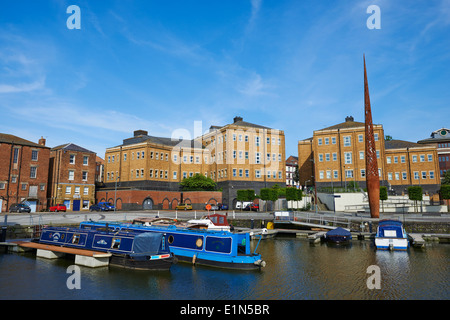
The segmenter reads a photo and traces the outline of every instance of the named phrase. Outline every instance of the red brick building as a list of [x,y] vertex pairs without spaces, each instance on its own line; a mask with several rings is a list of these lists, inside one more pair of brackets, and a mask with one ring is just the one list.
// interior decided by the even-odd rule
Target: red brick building
[[12,204],[24,202],[30,206],[33,212],[38,212],[47,208],[47,191],[49,162],[50,148],[46,147],[44,138],[39,139],[38,144],[13,135],[0,133],[0,206],[1,212],[7,212]]
[[50,154],[49,179],[49,186],[48,191],[49,205],[54,205],[60,203],[66,205],[68,211],[73,211],[88,210],[90,205],[95,204],[95,184],[97,164],[96,159],[96,153],[72,143],[69,143],[52,148]]
[[191,204],[194,210],[203,210],[206,204],[216,204],[222,202],[222,191],[186,191],[182,192],[176,191],[135,190],[129,189],[122,189],[119,186],[116,191],[113,189],[98,191],[96,195],[98,202],[106,201],[114,204],[114,200],[116,197],[117,209],[119,210],[123,209],[128,210],[153,210],[174,209],[178,204],[183,203]]

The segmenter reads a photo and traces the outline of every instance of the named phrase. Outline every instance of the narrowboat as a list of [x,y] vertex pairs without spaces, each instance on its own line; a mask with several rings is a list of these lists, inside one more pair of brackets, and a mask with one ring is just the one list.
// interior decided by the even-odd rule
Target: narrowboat
[[329,231],[324,235],[325,241],[336,244],[349,244],[352,239],[352,235],[351,235],[350,231],[340,227],[338,227],[334,229]]
[[409,246],[408,238],[404,228],[401,222],[397,220],[380,220],[375,237],[375,244],[377,249],[392,250],[407,250]]
[[261,255],[256,253],[259,241],[252,254],[250,247],[250,237],[249,233],[237,233],[225,231],[214,231],[206,229],[193,229],[177,227],[176,225],[165,226],[149,225],[145,225],[141,219],[136,219],[130,224],[125,224],[88,221],[80,223],[80,227],[84,229],[95,229],[108,227],[113,232],[128,230],[135,232],[154,233],[161,233],[166,234],[170,250],[180,261],[191,263],[195,265],[203,265],[215,267],[244,270],[259,270],[267,264],[262,260]]
[[44,227],[38,240],[39,243],[88,250],[111,253],[109,265],[139,270],[169,270],[172,264],[176,262],[176,259],[169,249],[166,235],[162,233],[119,232],[113,233],[106,231],[77,228],[55,227]]

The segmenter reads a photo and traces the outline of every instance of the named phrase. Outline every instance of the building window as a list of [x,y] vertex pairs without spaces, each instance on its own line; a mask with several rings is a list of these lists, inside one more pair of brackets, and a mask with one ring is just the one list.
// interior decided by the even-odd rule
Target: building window
[[69,170],[68,180],[74,180],[74,170]]
[[89,187],[84,187],[83,192],[84,195],[88,195],[89,193]]
[[14,148],[13,155],[13,163],[16,164],[18,163],[19,149],[20,148]]
[[402,172],[402,178],[403,180],[407,180],[407,173],[406,172]]
[[319,171],[319,179],[322,179],[320,180],[324,179],[324,171],[320,170],[322,171]]
[[255,154],[255,164],[260,164],[260,154],[261,153],[257,152]]
[[71,194],[71,186],[66,186],[65,194]]
[[330,161],[330,154],[328,153],[325,154],[325,159],[327,162]]
[[[69,163],[71,164],[75,164],[75,155],[71,154],[70,153]],[[111,158],[113,159],[112,162],[114,162],[114,156]]]
[[37,172],[37,167],[32,166],[31,168],[30,166],[30,178],[36,178]]
[[413,155],[412,158],[412,162],[415,163],[417,162],[417,155]]
[[336,137],[332,137],[331,140],[333,145],[334,144],[335,146],[336,142]]
[[362,178],[365,178],[366,174],[365,173],[365,169],[360,169],[360,173]]
[[432,154],[428,154],[427,157],[428,157],[428,161],[430,162],[434,161],[433,160]]
[[359,154],[359,158],[360,160],[364,160],[364,151],[360,151]]
[[414,174],[414,179],[417,180],[419,179],[419,172],[415,171]]
[[394,156],[394,163],[398,163],[398,156]]
[[318,138],[318,145],[321,146],[322,144],[322,138]]
[[344,152],[345,164],[351,164],[352,162],[352,152]]
[[88,165],[88,161],[89,157],[87,156],[83,156],[83,165]]
[[337,161],[337,154],[335,151],[332,155],[333,161]]
[[21,189],[24,190],[28,189],[27,188],[27,184],[25,183],[24,183],[21,185]]
[[173,171],[173,179],[176,180],[177,178],[177,171]]
[[259,136],[255,136],[255,145],[258,146],[260,145],[260,137]]
[[74,194],[75,194],[79,195],[80,193],[80,187],[79,186],[75,186]]
[[424,162],[425,160],[425,155],[420,155],[420,162]]
[[420,172],[422,173],[422,179],[426,179],[427,177],[427,172],[425,171]]
[[393,178],[392,173],[390,172],[388,172],[388,180],[392,180]]
[[329,145],[329,138],[327,137],[325,138],[324,139],[325,145]]
[[88,173],[87,171],[83,171],[82,174],[82,179],[83,181],[87,181]]
[[33,161],[37,161],[38,159],[38,150],[32,150],[31,160]]
[[260,170],[255,170],[255,177],[257,178],[261,178],[261,175]]
[[345,170],[345,174],[346,178],[353,178],[353,170]]
[[233,169],[232,173],[233,177],[236,177],[237,175],[237,169]]
[[318,154],[318,156],[319,162],[323,162],[323,154]]
[[126,161],[127,159],[127,155],[125,152],[123,156],[125,157],[123,157],[123,161]]
[[387,164],[391,164],[391,157],[386,157],[386,162]]
[[344,147],[351,146],[351,137],[349,136],[345,136],[343,137],[344,141]]
[[334,170],[333,173],[333,178],[336,179],[338,178],[338,170]]
[[405,157],[406,156],[401,156],[401,163],[405,163],[406,162]]
[[378,141],[379,139],[378,133],[374,133],[374,141]]
[[434,171],[429,171],[429,177],[430,179],[434,179]]
[[400,176],[398,172],[396,172],[395,175],[395,180],[400,180]]
[[364,135],[360,134],[358,136],[358,142],[363,142],[363,136]]
[[249,171],[247,168],[245,171],[245,177],[248,178],[249,178]]

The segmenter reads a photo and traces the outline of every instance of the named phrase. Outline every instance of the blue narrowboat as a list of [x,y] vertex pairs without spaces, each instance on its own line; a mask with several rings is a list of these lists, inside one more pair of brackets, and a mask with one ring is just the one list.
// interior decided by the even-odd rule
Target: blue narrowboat
[[375,237],[375,244],[377,249],[396,250],[407,250],[409,246],[408,238],[404,228],[401,222],[397,220],[380,220]]
[[117,232],[114,233],[106,231],[77,228],[55,227],[45,227],[42,230],[38,243],[88,250],[111,253],[109,264],[113,266],[117,266],[139,270],[169,270],[171,266],[176,260],[169,249],[166,235],[162,233]]
[[87,229],[95,229],[108,227],[112,231],[116,232],[126,230],[131,230],[135,232],[154,233],[162,233],[166,234],[170,250],[180,261],[187,262],[194,264],[225,268],[245,270],[259,270],[267,264],[262,260],[261,255],[256,253],[257,245],[253,253],[251,253],[250,246],[250,237],[249,233],[237,233],[225,231],[214,231],[206,229],[193,229],[178,227],[174,225],[167,226],[145,225],[137,219],[131,224],[125,224],[88,221],[80,223],[80,228]]

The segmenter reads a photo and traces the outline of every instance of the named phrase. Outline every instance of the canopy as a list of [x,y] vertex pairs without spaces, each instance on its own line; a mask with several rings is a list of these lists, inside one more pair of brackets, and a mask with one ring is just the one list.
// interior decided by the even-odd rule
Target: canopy
[[132,256],[143,255],[153,255],[158,254],[160,246],[161,246],[161,242],[163,235],[162,233],[152,232],[145,232],[140,234],[135,237],[133,249],[134,253]]
[[331,230],[326,233],[327,236],[351,236],[351,233],[347,230],[343,228],[339,227],[338,227],[335,229]]

